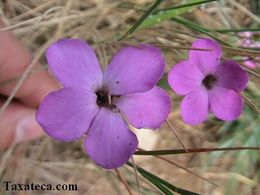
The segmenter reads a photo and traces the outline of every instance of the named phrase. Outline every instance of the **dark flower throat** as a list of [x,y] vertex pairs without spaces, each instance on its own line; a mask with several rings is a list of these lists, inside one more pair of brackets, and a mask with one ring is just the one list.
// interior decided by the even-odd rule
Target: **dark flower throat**
[[101,107],[109,105],[109,95],[107,91],[100,89],[102,90],[98,90],[96,93],[97,97],[97,104]]
[[112,109],[116,108],[116,106],[112,104],[112,100],[115,96],[110,95],[107,90],[103,89],[100,89],[96,91],[97,98],[96,102],[99,107],[106,107]]
[[212,88],[215,84],[217,80],[217,78],[213,75],[210,74],[208,75],[203,79],[202,83],[208,90],[212,89]]

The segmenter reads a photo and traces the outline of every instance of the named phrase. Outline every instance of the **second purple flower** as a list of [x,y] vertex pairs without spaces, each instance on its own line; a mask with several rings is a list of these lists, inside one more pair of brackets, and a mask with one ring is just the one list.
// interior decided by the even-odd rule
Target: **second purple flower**
[[106,70],[102,72],[95,54],[92,48],[82,40],[76,39],[61,39],[48,48],[46,55],[49,66],[54,75],[64,87],[57,91],[50,93],[42,102],[36,116],[37,120],[47,134],[56,139],[63,141],[72,141],[80,138],[86,135],[84,145],[86,151],[91,158],[100,166],[108,169],[116,168],[127,162],[138,146],[138,141],[136,136],[129,128],[127,122],[137,128],[148,128],[155,129],[160,127],[167,117],[170,111],[170,99],[166,92],[155,85],[159,80],[163,73],[165,64],[164,59],[159,49],[148,45],[140,45],[136,47],[129,46],[120,50],[112,59]]
[[184,122],[193,125],[198,124],[206,120],[209,112],[213,112],[217,118],[228,121],[238,118],[242,111],[243,105],[242,98],[239,93],[240,91],[244,90],[248,81],[248,77],[245,71],[241,68],[239,64],[234,61],[229,60],[221,61],[222,54],[221,47],[214,41],[210,39],[198,39],[192,44],[192,48],[207,49],[210,51],[196,50],[191,50],[189,53],[189,59],[181,62],[174,66],[169,73],[168,78],[169,85],[177,94],[185,96],[181,104],[181,112]]

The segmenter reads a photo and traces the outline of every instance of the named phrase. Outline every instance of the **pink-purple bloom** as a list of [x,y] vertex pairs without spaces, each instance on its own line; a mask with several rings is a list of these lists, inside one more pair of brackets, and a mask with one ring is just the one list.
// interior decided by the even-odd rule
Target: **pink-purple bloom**
[[[253,37],[254,35],[258,36],[260,35],[259,32],[255,32],[247,31],[245,32],[240,32],[239,35],[242,38],[238,41],[238,45],[248,48],[253,48],[260,49],[260,40],[254,40]],[[259,56],[252,59],[250,57],[244,56],[243,59],[244,60],[243,62],[247,67],[251,68],[255,68],[260,67],[260,58]]]
[[185,96],[181,104],[181,112],[184,122],[192,125],[196,125],[206,120],[209,112],[213,112],[216,117],[222,120],[229,121],[238,118],[243,108],[243,103],[242,98],[239,93],[245,88],[248,81],[248,77],[244,70],[235,61],[227,60],[221,61],[222,52],[220,46],[214,41],[210,39],[198,39],[192,44],[192,48],[207,49],[211,51],[199,50],[189,50],[189,59],[179,63],[173,67],[168,76],[168,82],[171,87],[177,94]]
[[166,92],[155,85],[161,77],[163,73],[165,64],[164,59],[159,49],[155,47],[147,45],[129,46],[122,49],[114,55],[107,68],[102,72],[96,56],[93,50],[88,44],[81,40],[77,39],[61,39],[50,46],[47,50],[46,55],[49,66],[56,79],[65,87],[57,91],[48,94],[42,102],[36,115],[36,119],[48,135],[58,140],[65,141],[72,141],[84,137],[84,147],[89,156],[99,165],[104,168],[110,169],[119,167],[128,161],[135,151],[138,145],[138,141],[136,135],[130,130],[128,125],[130,124],[136,128],[145,128],[156,129],[160,127],[167,117],[170,111],[170,99]]

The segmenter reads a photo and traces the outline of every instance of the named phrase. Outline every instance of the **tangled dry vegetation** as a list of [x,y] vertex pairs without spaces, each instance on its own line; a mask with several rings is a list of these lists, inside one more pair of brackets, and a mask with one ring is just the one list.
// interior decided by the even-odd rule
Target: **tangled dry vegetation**
[[[0,3],[1,13],[8,25],[7,29],[15,33],[20,40],[34,53],[35,59],[41,62],[43,66],[40,70],[32,67],[24,74],[28,76],[36,71],[47,71],[44,55],[45,47],[55,40],[63,37],[80,38],[85,40],[93,46],[97,52],[100,63],[104,68],[111,56],[116,50],[124,45],[142,42],[160,46],[164,51],[167,62],[167,71],[177,62],[183,59],[194,38],[202,35],[178,23],[168,20],[148,28],[139,29],[133,36],[122,41],[116,40],[127,31],[138,19],[143,14],[142,9],[147,8],[152,4],[152,0],[121,1],[101,0],[27,0],[20,1],[15,0],[5,0]],[[83,151],[81,141],[70,143],[60,143],[46,136],[37,140],[13,146],[7,151],[0,153],[0,170],[1,180],[12,180],[22,183],[32,182],[39,183],[75,183],[80,186],[79,190],[73,194],[127,194],[124,186],[113,171],[106,171],[97,167],[88,159]],[[225,194],[224,184],[232,178],[238,181],[240,186],[237,190],[244,194],[249,191],[254,194],[260,193],[256,182],[250,178],[239,174],[229,172],[229,168],[237,159],[226,157],[217,161],[213,161],[208,154],[190,154],[165,157],[175,163],[187,168],[219,185],[219,188],[191,174],[179,167],[154,157],[138,156],[134,159],[137,164],[181,187],[206,194]],[[249,0],[226,0],[219,3],[211,3],[196,7],[189,13],[185,13],[185,18],[211,29],[243,28],[253,22],[260,24],[260,20],[251,10]],[[187,147],[217,147],[219,138],[215,135],[222,122],[211,120],[204,124],[193,127],[184,124],[180,118],[179,105],[181,99],[169,91],[174,100],[169,120],[173,125]],[[141,148],[149,149],[180,148],[179,144],[166,123],[159,131],[153,132],[146,130],[142,133],[138,131]],[[135,178],[133,170],[126,166],[119,169],[121,173],[135,189]],[[148,190],[142,190],[143,194],[160,194],[156,189],[139,176],[141,185]],[[168,7],[178,4],[181,0],[172,0],[163,2],[161,7]],[[223,48],[225,52],[225,57],[232,57],[236,52],[240,52],[235,49]],[[230,36],[218,33],[217,37],[225,41],[230,41]],[[33,194],[36,192],[20,192],[16,194]],[[208,167],[208,160],[215,162]],[[71,192],[65,192],[61,194],[72,194]],[[251,75],[252,81],[257,79]],[[256,85],[253,81],[250,85]],[[257,55],[251,52],[252,56]]]

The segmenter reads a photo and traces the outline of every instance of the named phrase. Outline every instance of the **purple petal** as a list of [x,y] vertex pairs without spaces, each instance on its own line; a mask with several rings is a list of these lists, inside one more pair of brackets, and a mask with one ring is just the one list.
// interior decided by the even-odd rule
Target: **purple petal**
[[99,165],[104,168],[109,169],[114,169],[119,167],[126,163],[135,151],[138,145],[138,141],[134,133],[129,130],[126,124],[118,113],[111,112],[111,111],[105,108],[102,108],[95,119],[90,129],[84,144],[86,151],[91,158]]
[[243,105],[242,98],[239,94],[232,90],[219,87],[215,87],[214,89],[209,92],[210,104],[210,108],[217,118],[228,121],[230,121],[238,118],[242,110]]
[[248,77],[246,73],[240,66],[240,65],[235,62],[236,61],[227,60],[218,66],[216,73],[218,80],[217,85],[224,88],[231,89],[238,92],[243,90],[245,88],[248,81]]
[[198,88],[184,97],[181,104],[181,112],[184,122],[188,124],[195,125],[196,125],[202,122],[207,119],[207,117],[209,110],[209,106],[208,95],[207,91],[203,88]]
[[96,96],[95,94],[83,89],[69,88],[64,88],[57,91],[53,92],[46,96],[42,102],[36,115],[36,119],[46,133],[50,136],[58,140],[65,141],[70,141],[75,140],[83,136],[83,135],[88,129],[92,121],[99,109],[96,103]]
[[160,127],[165,120],[166,120],[171,108],[170,98],[166,92],[158,87],[154,87],[154,88],[146,92],[142,93],[134,93],[122,96],[118,99],[115,103],[120,110],[127,117],[130,124],[137,128],[150,128],[155,129]]
[[171,87],[177,94],[181,95],[185,95],[189,93],[199,86],[200,86],[203,79],[203,75],[201,71],[194,65],[192,64],[188,61],[182,61],[173,67],[171,71],[169,72],[168,77],[168,82]]
[[220,62],[222,53],[221,48],[218,43],[210,39],[199,39],[192,43],[192,48],[209,49],[213,51],[192,50],[190,50],[189,55],[189,61],[200,69],[204,74],[205,75],[209,74],[213,74],[215,72],[216,68]]
[[246,60],[243,62],[247,67],[251,68],[255,68],[260,66],[260,63],[258,63],[252,60]]
[[101,86],[102,82],[102,72],[100,67],[96,56],[92,48],[85,42],[81,40],[77,39],[62,39],[52,44],[47,50],[46,55],[49,66],[51,70],[57,79],[66,87],[78,87],[87,89],[92,91],[96,89]]
[[121,95],[136,92],[142,92],[146,91],[150,89],[158,82],[162,75],[164,70],[164,59],[160,51],[158,48],[146,45],[139,45],[138,47],[134,47],[130,46],[122,49],[113,57],[108,67],[104,73],[104,83],[109,89],[110,93],[117,95]]

